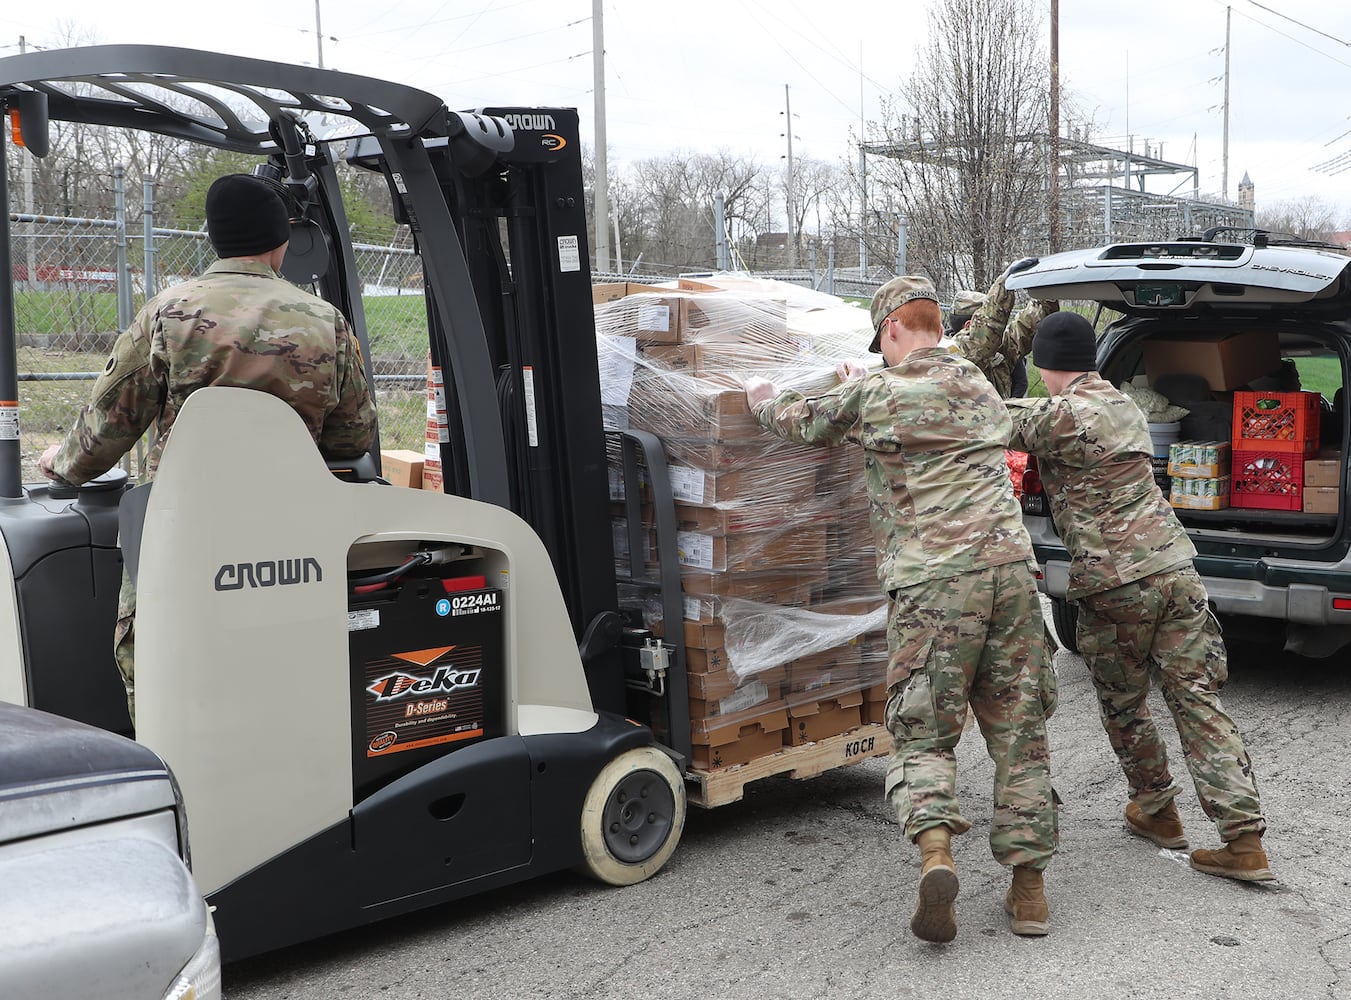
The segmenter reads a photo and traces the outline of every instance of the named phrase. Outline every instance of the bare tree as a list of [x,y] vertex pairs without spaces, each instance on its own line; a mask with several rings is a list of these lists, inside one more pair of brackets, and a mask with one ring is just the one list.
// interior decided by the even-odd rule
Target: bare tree
[[763,168],[753,160],[724,150],[711,154],[678,153],[637,162],[625,174],[623,212],[629,215],[636,239],[626,252],[631,257],[642,251],[648,263],[676,269],[713,267],[716,263],[715,244],[714,198],[721,193],[724,200],[724,216],[735,241],[737,234],[757,226],[762,213]]
[[1339,228],[1335,222],[1337,207],[1317,196],[1307,195],[1292,199],[1277,201],[1256,211],[1256,227],[1270,231],[1285,233],[1309,240],[1326,240]]
[[942,291],[986,286],[1009,259],[1046,248],[1046,173],[1049,77],[1040,10],[1029,0],[934,0],[930,8],[928,39],[912,76],[900,89],[901,100],[884,105],[881,118],[869,131],[869,149],[886,154],[870,158],[870,203],[875,207],[891,200],[908,225],[908,269],[930,275]]

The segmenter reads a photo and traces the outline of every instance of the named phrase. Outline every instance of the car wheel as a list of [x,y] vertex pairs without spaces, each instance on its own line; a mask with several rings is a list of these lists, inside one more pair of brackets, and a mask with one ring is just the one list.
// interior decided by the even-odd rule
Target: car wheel
[[1075,653],[1079,652],[1077,637],[1077,606],[1062,598],[1051,597],[1052,619],[1056,634],[1063,648]]
[[627,751],[607,764],[596,778],[586,796],[581,817],[581,836],[586,874],[608,884],[622,886],[641,882],[660,870],[673,853],[679,841],[686,815],[686,797],[683,777],[667,754],[654,747],[644,747]]

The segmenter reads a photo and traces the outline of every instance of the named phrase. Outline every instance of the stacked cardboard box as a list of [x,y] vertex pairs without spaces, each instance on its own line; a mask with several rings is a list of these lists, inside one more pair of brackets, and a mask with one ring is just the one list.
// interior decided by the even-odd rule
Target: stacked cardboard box
[[[861,450],[849,445],[828,449],[789,444],[761,429],[747,405],[742,379],[753,374],[812,393],[833,386],[835,360],[865,353],[869,333],[866,313],[833,300],[842,317],[829,347],[815,332],[831,324],[818,313],[812,317],[812,336],[793,332],[799,305],[791,286],[712,279],[669,288],[646,286],[597,286],[594,295],[607,418],[614,427],[648,430],[663,440],[676,507],[695,768],[715,769],[846,732],[864,722],[865,698],[885,674],[885,651],[859,624],[885,602],[877,583]],[[669,633],[650,599],[643,604],[647,624],[657,632]],[[650,514],[645,513],[643,538],[649,547]],[[795,647],[792,635],[808,636]]]
[[1343,464],[1341,450],[1332,448],[1323,448],[1315,457],[1304,460],[1303,513],[1338,514]]

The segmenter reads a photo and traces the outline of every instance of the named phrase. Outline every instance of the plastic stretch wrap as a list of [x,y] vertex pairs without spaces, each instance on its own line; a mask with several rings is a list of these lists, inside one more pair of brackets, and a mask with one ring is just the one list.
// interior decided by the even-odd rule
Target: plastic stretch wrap
[[[880,718],[886,668],[885,601],[877,580],[875,550],[863,477],[863,452],[855,446],[816,448],[790,444],[761,429],[747,405],[743,381],[752,374],[810,394],[836,386],[839,360],[864,357],[872,333],[867,310],[806,289],[765,280],[718,276],[669,287],[626,284],[594,286],[602,394],[608,428],[646,430],[662,440],[674,497],[690,690],[695,766],[714,767],[741,762],[776,747],[823,739]],[[617,567],[623,576],[631,565],[630,538],[638,538],[648,579],[655,579],[655,529],[643,469],[641,526],[636,537],[626,519],[625,489],[617,449],[610,456]],[[640,583],[622,589],[623,599],[658,635],[671,633],[654,590]]]

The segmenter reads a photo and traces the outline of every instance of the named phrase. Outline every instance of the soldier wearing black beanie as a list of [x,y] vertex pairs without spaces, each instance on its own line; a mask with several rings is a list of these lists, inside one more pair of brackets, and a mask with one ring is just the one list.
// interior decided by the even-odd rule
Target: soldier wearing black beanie
[[208,190],[205,206],[208,238],[221,259],[264,255],[288,242],[290,237],[289,213],[286,202],[274,185],[261,178],[246,174],[230,174],[218,178]]
[[1037,368],[1061,372],[1091,372],[1096,370],[1096,338],[1093,326],[1086,318],[1074,312],[1062,311],[1051,314],[1041,320],[1037,326],[1032,347],[1032,361]]

